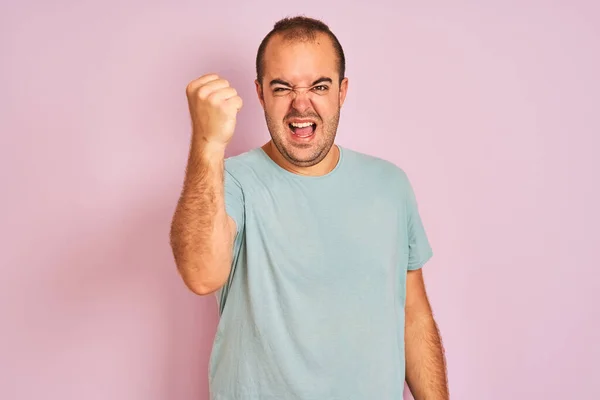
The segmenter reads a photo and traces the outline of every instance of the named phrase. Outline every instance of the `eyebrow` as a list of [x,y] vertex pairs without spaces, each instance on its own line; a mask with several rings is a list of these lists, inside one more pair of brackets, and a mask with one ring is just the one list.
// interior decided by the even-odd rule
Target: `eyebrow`
[[[270,86],[277,85],[281,85],[289,87],[293,87],[294,86],[284,80],[278,79],[274,79],[270,81]],[[320,77],[320,78],[314,81],[310,86],[314,86],[321,83],[327,83],[332,84],[332,79],[327,77]]]

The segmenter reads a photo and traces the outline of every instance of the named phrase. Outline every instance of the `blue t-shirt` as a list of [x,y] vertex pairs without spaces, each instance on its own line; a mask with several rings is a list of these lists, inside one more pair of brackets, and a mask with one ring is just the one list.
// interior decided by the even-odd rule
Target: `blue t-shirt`
[[336,168],[326,175],[317,177],[297,175],[280,168],[260,147],[225,161],[225,196],[227,212],[237,223],[232,270],[227,284],[217,292],[220,317],[209,365],[209,379],[211,400],[402,400],[405,376],[404,316],[406,271],[420,268],[432,255],[410,183],[402,169],[387,161],[339,146],[340,158]]

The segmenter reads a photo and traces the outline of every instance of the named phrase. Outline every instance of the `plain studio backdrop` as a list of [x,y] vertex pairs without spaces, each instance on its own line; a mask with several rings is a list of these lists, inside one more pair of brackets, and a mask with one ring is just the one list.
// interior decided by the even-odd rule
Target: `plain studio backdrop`
[[200,298],[186,289],[177,273],[168,242],[169,225],[182,183],[190,134],[185,88],[189,81],[208,72],[219,72],[237,88],[245,101],[229,156],[263,144],[269,137],[254,89],[254,60],[258,44],[278,18],[299,13],[323,19],[338,36],[346,51],[349,91],[338,133],[339,144],[393,161],[405,170],[412,180],[435,255],[424,271],[430,297],[446,348],[452,399],[462,400],[594,400],[600,398],[599,368],[600,166],[597,156],[600,145],[600,8],[595,1],[370,1],[367,6],[349,1],[304,1],[301,5],[277,1],[40,1],[3,0],[0,12],[0,156],[1,206],[0,399],[207,400],[207,363],[217,322],[215,297]]

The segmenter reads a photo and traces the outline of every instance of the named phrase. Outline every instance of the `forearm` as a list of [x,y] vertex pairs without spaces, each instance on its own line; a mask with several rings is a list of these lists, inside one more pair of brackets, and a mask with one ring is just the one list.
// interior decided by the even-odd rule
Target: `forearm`
[[229,271],[232,243],[233,239],[229,228],[224,199],[224,150],[195,145],[191,148],[183,189],[172,222],[170,235],[171,245],[178,269],[187,286],[197,294],[207,294],[219,288],[226,281]]
[[405,337],[406,359],[406,380],[415,400],[449,400],[446,365],[442,342],[436,322],[430,312],[422,312],[417,315],[411,315],[409,310],[406,319]]

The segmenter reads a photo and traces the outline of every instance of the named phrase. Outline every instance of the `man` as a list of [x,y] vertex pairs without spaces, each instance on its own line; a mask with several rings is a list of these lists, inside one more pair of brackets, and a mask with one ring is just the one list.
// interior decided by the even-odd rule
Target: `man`
[[448,398],[445,365],[441,342],[425,292],[421,268],[432,255],[409,180],[402,170],[391,163],[334,145],[341,108],[348,90],[344,53],[337,39],[324,23],[304,16],[280,20],[258,48],[256,89],[272,139],[264,146],[224,160],[225,149],[233,135],[242,100],[225,79],[209,73],[187,85],[193,133],[184,187],[172,223],[171,242],[178,269],[187,287],[199,295],[217,293],[220,318],[210,362],[209,382],[212,400],[401,400],[405,378],[416,400],[442,400]]

